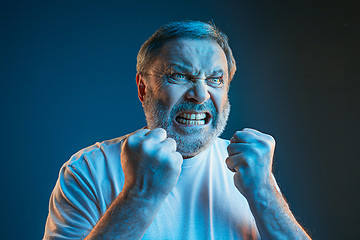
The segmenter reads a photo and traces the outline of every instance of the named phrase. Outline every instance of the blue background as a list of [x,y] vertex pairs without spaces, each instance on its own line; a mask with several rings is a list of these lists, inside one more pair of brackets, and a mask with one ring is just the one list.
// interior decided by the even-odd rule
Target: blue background
[[358,238],[359,190],[359,83],[360,30],[355,1],[340,1],[336,3],[329,1],[239,1],[231,0],[213,1],[197,0],[176,2],[170,1],[18,1],[2,1],[0,8],[0,65],[1,129],[0,148],[1,164],[0,173],[1,195],[1,239],[38,239],[42,237],[48,210],[48,201],[62,164],[75,152],[96,142],[120,136],[145,126],[144,116],[137,95],[135,80],[136,68],[136,55],[142,43],[160,26],[170,21],[190,19],[207,21],[212,20],[228,35],[237,63],[238,69],[230,91],[232,110],[224,138],[231,138],[234,132],[245,127],[255,128],[273,135],[277,141],[274,170],[280,186],[289,203],[294,214],[315,239],[354,239]]

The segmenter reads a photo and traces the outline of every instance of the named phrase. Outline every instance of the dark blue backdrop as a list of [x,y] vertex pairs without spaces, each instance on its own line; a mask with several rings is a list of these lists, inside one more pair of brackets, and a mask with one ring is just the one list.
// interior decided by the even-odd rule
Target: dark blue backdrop
[[75,152],[96,142],[124,135],[145,125],[141,105],[137,98],[135,79],[136,54],[143,42],[161,25],[174,20],[212,20],[228,34],[239,67],[230,92],[232,110],[228,126],[222,137],[230,138],[235,131],[247,127],[252,127],[273,135],[277,140],[274,168],[279,184],[294,213],[315,239],[354,239],[358,236],[359,188],[359,89],[356,85],[359,80],[359,27],[355,2],[303,1],[221,1],[195,0],[178,2],[164,1],[19,1],[2,1],[0,8],[1,44],[0,50],[1,144],[1,235],[1,239],[38,239],[42,237],[48,209],[48,201],[61,166]]

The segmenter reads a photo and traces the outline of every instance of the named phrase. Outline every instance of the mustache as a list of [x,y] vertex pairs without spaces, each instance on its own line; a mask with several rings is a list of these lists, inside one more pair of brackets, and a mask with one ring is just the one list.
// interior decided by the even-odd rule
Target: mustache
[[190,111],[209,112],[212,116],[216,116],[217,114],[216,109],[212,101],[208,101],[200,105],[192,102],[184,102],[173,107],[171,116],[172,115],[174,117],[181,112],[186,111]]

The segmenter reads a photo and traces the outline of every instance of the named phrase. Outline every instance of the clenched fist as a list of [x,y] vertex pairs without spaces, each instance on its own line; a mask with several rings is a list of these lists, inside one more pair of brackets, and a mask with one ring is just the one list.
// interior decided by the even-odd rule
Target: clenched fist
[[121,153],[121,162],[125,177],[125,181],[124,188],[129,188],[133,190],[141,192],[145,197],[152,198],[165,198],[171,191],[176,184],[181,171],[181,168],[183,160],[182,155],[176,151],[176,142],[171,138],[167,138],[167,134],[165,130],[161,128],[157,128],[152,130],[142,129],[127,138],[123,145]]
[[272,164],[275,145],[275,141],[273,137],[253,129],[246,128],[241,131],[237,131],[231,139],[228,148],[227,148],[229,156],[226,160],[226,164],[231,171],[235,172],[234,179],[235,187],[247,198],[255,197],[258,191],[265,189],[270,189],[275,186],[273,177],[272,176]]

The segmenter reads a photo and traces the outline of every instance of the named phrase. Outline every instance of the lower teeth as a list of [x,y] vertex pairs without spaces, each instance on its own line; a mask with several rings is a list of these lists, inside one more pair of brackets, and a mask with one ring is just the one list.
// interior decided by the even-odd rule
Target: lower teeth
[[180,118],[179,117],[178,122],[185,124],[192,125],[203,125],[205,124],[205,120],[186,120],[182,118]]

